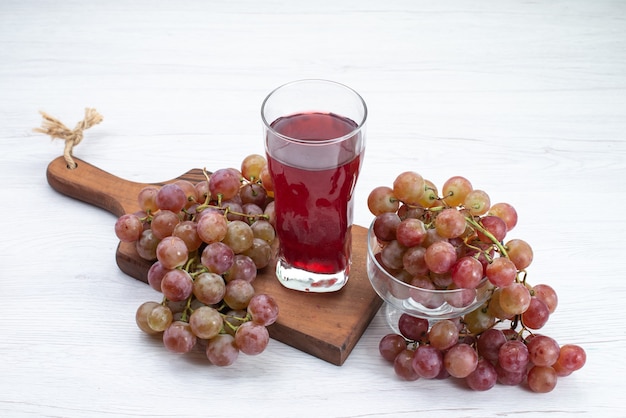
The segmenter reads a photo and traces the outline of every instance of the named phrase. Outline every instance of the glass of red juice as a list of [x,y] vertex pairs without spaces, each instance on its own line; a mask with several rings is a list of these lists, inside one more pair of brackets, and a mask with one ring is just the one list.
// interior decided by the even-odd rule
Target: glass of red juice
[[269,94],[262,104],[262,116],[268,167],[273,184],[276,219],[275,229],[280,243],[276,266],[276,276],[282,285],[291,289],[308,292],[334,292],[344,287],[348,280],[351,262],[351,228],[353,220],[353,196],[365,149],[365,125],[367,117],[367,107],[361,96],[354,90],[342,84],[326,80],[299,80],[280,86]]

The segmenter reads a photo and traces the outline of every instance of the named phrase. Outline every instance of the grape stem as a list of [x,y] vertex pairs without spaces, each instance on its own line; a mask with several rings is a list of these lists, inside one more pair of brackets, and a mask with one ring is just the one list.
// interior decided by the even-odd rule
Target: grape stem
[[196,257],[190,257],[189,259],[183,268],[183,270],[187,271],[189,273],[193,264],[196,262]]
[[181,320],[185,322],[188,322],[188,317],[192,312],[193,314],[193,309],[191,308],[191,304],[193,297],[189,297],[186,302],[186,305],[182,313]]
[[225,319],[231,318],[229,319],[234,319],[243,323],[247,322],[251,320],[249,314],[244,317],[240,317],[232,315],[225,314],[220,312],[221,315],[224,319],[223,324],[227,325],[231,330],[236,332],[239,327],[238,325],[235,325]]
[[147,222],[151,222],[153,218],[152,214],[150,209],[149,208],[146,212],[146,216],[144,217],[140,217],[139,220],[143,223]]
[[269,216],[265,214],[248,214],[231,210],[229,207],[224,208],[218,205],[205,204],[198,207],[196,210],[201,211],[205,209],[210,208],[224,211],[224,216],[230,214],[250,219],[261,219],[268,220]]
[[477,230],[490,239],[497,248],[501,255],[509,259],[508,254],[504,246],[495,238],[493,234],[483,227],[481,224],[471,217],[465,217],[467,223],[474,227]]
[[240,317],[232,315],[222,313],[221,315],[225,318],[229,318],[237,320],[243,322],[247,322],[250,320],[249,315],[247,315],[244,317]]
[[476,250],[477,252],[474,257],[474,258],[479,259],[480,255],[484,255],[485,258],[490,264],[493,260],[493,258],[489,255],[487,251],[485,251],[479,247],[471,244],[468,241],[469,238],[465,238],[463,241],[465,246],[466,246],[471,249]]

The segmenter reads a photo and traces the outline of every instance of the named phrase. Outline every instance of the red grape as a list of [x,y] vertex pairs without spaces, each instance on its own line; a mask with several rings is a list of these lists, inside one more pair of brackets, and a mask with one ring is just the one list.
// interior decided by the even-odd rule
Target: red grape
[[443,354],[441,350],[429,345],[420,345],[415,351],[412,363],[412,366],[414,370],[420,377],[428,379],[437,378],[441,373],[443,368]]
[[241,352],[247,355],[257,355],[264,351],[269,342],[269,333],[266,327],[251,321],[248,321],[240,325],[235,334],[235,343]]
[[528,387],[534,392],[541,393],[546,393],[552,391],[555,387],[557,383],[557,374],[552,367],[544,366],[534,366],[528,371],[527,378]]
[[179,185],[171,183],[173,184],[164,184],[159,190],[154,201],[160,210],[168,210],[178,214],[185,206],[187,202],[187,200],[185,193]]
[[483,265],[474,257],[465,256],[458,260],[453,266],[451,270],[451,276],[453,281],[458,288],[472,289],[477,288],[483,277]]
[[542,335],[535,335],[527,344],[529,355],[529,361],[537,366],[552,366],[558,359],[560,352],[560,348],[557,342],[553,338]]
[[393,362],[394,371],[397,376],[402,379],[408,381],[414,381],[420,378],[419,376],[413,367],[413,360],[415,352],[414,350],[404,349],[396,356]]
[[471,389],[478,391],[483,391],[491,389],[497,383],[497,373],[495,367],[488,361],[484,359],[480,359],[474,371],[469,374],[465,379],[466,382]]
[[430,270],[436,273],[445,273],[449,271],[457,260],[457,257],[455,249],[448,241],[438,241],[428,246],[424,256],[424,261]]
[[478,362],[478,356],[475,350],[470,345],[463,343],[459,343],[448,350],[444,356],[444,366],[445,368],[451,376],[459,378],[465,378],[476,369]]
[[400,333],[405,337],[410,340],[415,341],[419,341],[423,339],[427,336],[428,329],[429,327],[428,320],[421,318],[414,317],[410,315],[406,314],[402,314],[398,321],[398,325]]
[[382,357],[389,362],[393,362],[397,355],[402,351],[407,348],[407,343],[405,339],[402,335],[396,334],[387,334],[380,340],[379,345],[379,351]]

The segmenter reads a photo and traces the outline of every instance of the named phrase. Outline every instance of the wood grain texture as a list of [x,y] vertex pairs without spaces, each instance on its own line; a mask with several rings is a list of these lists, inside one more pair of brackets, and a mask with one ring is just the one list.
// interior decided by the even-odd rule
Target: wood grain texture
[[[293,291],[283,287],[275,277],[275,260],[260,272],[254,283],[256,292],[271,294],[280,306],[280,314],[277,322],[269,327],[270,337],[338,366],[342,365],[380,307],[382,302],[369,283],[366,270],[367,230],[359,225],[352,228],[353,240],[353,265],[348,283],[341,291],[325,294],[316,294]],[[138,211],[137,197],[140,190],[148,184],[126,181],[77,158],[78,167],[69,170],[63,158],[57,158],[48,165],[47,178],[50,186],[61,193],[104,209],[117,216]],[[147,272],[152,264],[137,254],[134,244],[119,242],[115,256],[119,268],[129,276],[147,283]],[[193,169],[173,179],[150,184],[161,185],[180,179],[196,182],[204,179],[201,169]]]

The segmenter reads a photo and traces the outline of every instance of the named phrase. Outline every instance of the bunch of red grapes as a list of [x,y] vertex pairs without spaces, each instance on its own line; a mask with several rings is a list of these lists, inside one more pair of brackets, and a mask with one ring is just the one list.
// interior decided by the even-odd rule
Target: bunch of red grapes
[[553,288],[546,284],[531,285],[527,280],[526,268],[532,263],[533,253],[530,244],[520,239],[504,239],[517,223],[518,216],[514,207],[506,203],[491,204],[488,194],[473,187],[469,180],[460,176],[451,177],[443,185],[440,193],[432,182],[413,172],[403,172],[394,180],[393,187],[380,186],[372,190],[368,198],[368,207],[375,216],[373,231],[381,247],[378,262],[395,278],[416,287],[432,290],[461,289],[475,289],[487,279],[489,296],[484,304],[477,309],[458,318],[431,321],[404,313],[398,321],[399,334],[392,333],[383,337],[379,345],[381,356],[392,363],[396,374],[404,380],[454,378],[463,379],[472,390],[488,390],[498,383],[506,385],[526,384],[531,391],[543,393],[553,391],[559,377],[564,377],[581,368],[586,360],[586,353],[580,346],[572,344],[559,345],[553,338],[535,332],[544,326],[557,306],[558,298]]
[[164,295],[161,302],[147,301],[137,309],[136,322],[140,329],[149,334],[161,334],[165,347],[176,353],[186,353],[197,347],[204,350],[210,362],[218,366],[228,366],[236,360],[240,352],[249,355],[257,355],[264,351],[269,342],[268,326],[276,321],[279,310],[276,302],[269,294],[256,294],[253,284],[258,271],[270,263],[276,243],[274,225],[275,214],[272,196],[272,184],[267,171],[267,162],[262,155],[249,155],[242,161],[241,169],[226,168],[205,174],[205,179],[197,182],[180,180],[160,186],[147,186],[138,193],[140,212],[120,216],[115,225],[115,232],[120,241],[134,243],[139,256],[152,262],[147,278],[149,285]]

